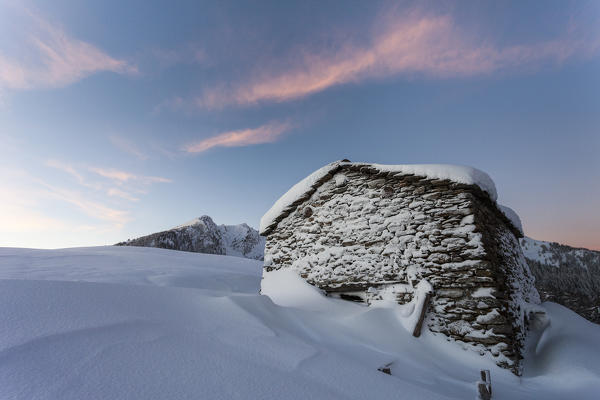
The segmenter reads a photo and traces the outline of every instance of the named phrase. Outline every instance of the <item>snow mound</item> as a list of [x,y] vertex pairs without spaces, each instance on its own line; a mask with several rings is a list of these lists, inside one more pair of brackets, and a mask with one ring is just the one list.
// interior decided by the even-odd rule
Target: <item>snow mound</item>
[[259,231],[262,235],[269,228],[284,211],[302,198],[315,184],[340,167],[345,165],[364,166],[374,168],[380,171],[419,176],[431,179],[449,180],[458,183],[478,186],[489,195],[492,200],[496,202],[497,196],[496,188],[492,179],[484,172],[471,167],[446,164],[420,164],[388,165],[364,163],[356,163],[341,161],[336,161],[317,170],[293,186],[280,198],[274,204],[264,215],[261,219]]
[[[261,287],[269,296],[259,295],[261,262],[248,259],[149,248],[109,247],[54,250],[0,249],[0,398],[16,400],[135,399],[368,399],[476,399],[476,384],[480,369],[491,369],[494,399],[596,399],[600,384],[600,326],[589,323],[567,309],[549,302],[543,305],[550,321],[542,326],[529,345],[522,379],[496,366],[494,362],[426,330],[416,339],[404,326],[397,310],[384,305],[375,308],[328,297],[289,271],[267,277]],[[391,377],[376,369],[390,364]]]

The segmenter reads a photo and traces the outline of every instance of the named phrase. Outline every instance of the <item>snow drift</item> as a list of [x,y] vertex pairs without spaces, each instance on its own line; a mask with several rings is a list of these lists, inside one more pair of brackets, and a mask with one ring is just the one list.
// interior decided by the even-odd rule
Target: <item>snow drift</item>
[[[529,345],[524,375],[521,379],[495,366],[493,362],[430,333],[414,338],[404,327],[395,310],[386,307],[372,308],[326,297],[294,275],[281,276],[276,281],[264,280],[263,295],[259,295],[261,262],[247,259],[135,247],[103,247],[57,250],[0,249],[0,399],[307,399],[467,399],[476,397],[475,385],[480,368],[491,369],[494,399],[596,399],[600,384],[600,328],[562,307],[551,303],[544,304],[550,323],[540,327]],[[391,363],[392,377],[376,370]]]

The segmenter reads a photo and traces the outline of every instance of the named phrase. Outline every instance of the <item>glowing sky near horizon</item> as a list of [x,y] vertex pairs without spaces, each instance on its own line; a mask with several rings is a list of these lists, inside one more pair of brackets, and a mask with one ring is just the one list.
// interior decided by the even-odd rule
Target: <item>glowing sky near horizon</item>
[[474,166],[486,172],[495,180],[501,202],[519,213],[528,237],[600,250],[600,4],[588,1],[523,1],[412,2],[282,1],[102,1],[0,1],[0,246],[48,248],[108,244],[174,226],[207,213],[218,223],[258,225],[259,218],[292,185],[326,163],[342,158],[383,164],[444,163]]

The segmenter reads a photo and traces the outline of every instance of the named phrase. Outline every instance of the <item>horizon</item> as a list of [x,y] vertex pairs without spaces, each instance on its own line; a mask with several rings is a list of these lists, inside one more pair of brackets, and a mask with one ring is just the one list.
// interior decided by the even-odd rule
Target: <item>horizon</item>
[[0,247],[53,248],[106,245],[168,229],[205,214],[218,224],[259,226],[260,217],[294,184],[324,165],[339,159],[380,164],[451,164],[472,166],[489,174],[498,190],[498,203],[512,208],[521,217],[526,237],[600,251],[600,131],[600,2],[548,1],[541,10],[538,3],[452,2],[260,2],[222,1],[163,3],[157,1],[82,3],[0,0],[0,183],[3,188],[0,203]]

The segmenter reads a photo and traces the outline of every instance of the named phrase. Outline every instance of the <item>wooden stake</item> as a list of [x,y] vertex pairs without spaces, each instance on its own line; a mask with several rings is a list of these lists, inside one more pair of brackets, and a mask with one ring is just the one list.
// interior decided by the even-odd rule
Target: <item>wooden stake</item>
[[480,373],[482,382],[481,380],[477,383],[479,395],[480,399],[485,400],[490,400],[492,395],[491,381],[490,372],[489,370],[481,370]]
[[424,319],[430,300],[432,293],[426,293],[423,306],[417,323],[414,328],[413,335],[415,337],[419,337],[421,333],[422,326]]

